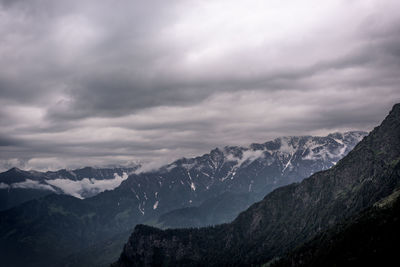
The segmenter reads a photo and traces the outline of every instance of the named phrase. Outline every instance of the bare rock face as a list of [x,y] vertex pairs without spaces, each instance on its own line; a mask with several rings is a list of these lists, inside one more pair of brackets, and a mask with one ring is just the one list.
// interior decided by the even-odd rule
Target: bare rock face
[[136,227],[124,249],[119,260],[113,266],[153,266],[164,265],[195,266],[226,265],[233,266],[257,264],[261,264],[281,255],[326,229],[349,218],[391,194],[399,186],[400,180],[399,172],[395,171],[400,161],[400,105],[396,104],[379,127],[377,127],[366,137],[345,157],[329,170],[316,173],[299,184],[292,184],[275,190],[269,194],[261,201],[253,205],[235,219],[232,223],[213,227],[194,229],[168,230],[164,231],[141,225]]

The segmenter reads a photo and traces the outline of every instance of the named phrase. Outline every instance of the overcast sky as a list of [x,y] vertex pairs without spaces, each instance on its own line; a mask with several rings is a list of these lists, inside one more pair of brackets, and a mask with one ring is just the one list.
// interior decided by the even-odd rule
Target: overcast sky
[[263,142],[282,135],[324,135],[330,132],[352,130],[370,130],[384,118],[393,104],[400,101],[400,0],[292,0],[198,1],[72,0],[65,1],[43,0],[0,0],[0,171],[13,166],[39,170],[82,167],[87,165],[98,166],[136,162],[151,162],[155,165],[170,162],[178,157],[200,155],[215,147]]

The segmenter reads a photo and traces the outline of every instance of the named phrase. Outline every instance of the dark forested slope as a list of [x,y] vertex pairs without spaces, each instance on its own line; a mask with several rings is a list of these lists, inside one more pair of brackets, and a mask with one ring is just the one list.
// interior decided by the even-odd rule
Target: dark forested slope
[[371,206],[376,202],[389,195],[398,187],[400,180],[399,174],[395,171],[400,159],[400,105],[396,104],[379,127],[377,127],[366,137],[345,157],[332,168],[315,174],[298,184],[294,184],[280,188],[267,195],[263,200],[253,205],[247,210],[239,215],[232,223],[214,227],[195,229],[169,230],[165,231],[141,225],[137,226],[125,247],[123,253],[115,266],[145,265],[149,266],[163,264],[178,265],[228,265],[261,264],[267,262],[273,258],[279,256],[321,232]]
[[[400,190],[395,192],[369,209],[318,235],[310,241],[301,246],[278,261],[271,265],[274,267],[284,267],[289,266],[296,267],[305,266],[309,267],[328,266],[391,266],[398,261],[398,245],[400,238]],[[397,168],[397,172],[400,172],[400,168]]]

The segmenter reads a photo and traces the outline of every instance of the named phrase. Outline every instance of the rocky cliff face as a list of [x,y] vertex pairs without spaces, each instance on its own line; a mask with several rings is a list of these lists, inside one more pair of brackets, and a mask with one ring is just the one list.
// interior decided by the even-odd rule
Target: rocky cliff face
[[239,215],[232,223],[209,228],[173,230],[162,231],[157,229],[145,226],[137,226],[134,232],[126,245],[120,259],[114,266],[152,266],[161,264],[174,265],[230,265],[259,264],[264,263],[309,239],[318,233],[371,206],[376,202],[389,195],[399,186],[400,178],[395,169],[400,160],[400,107],[398,103],[378,128],[376,128],[365,138],[344,158],[329,170],[316,173],[299,184],[294,184],[277,189]]

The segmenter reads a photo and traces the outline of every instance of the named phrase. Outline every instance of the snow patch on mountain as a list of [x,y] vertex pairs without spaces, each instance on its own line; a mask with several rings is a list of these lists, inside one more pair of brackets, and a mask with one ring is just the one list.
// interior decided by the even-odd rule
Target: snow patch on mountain
[[159,202],[158,200],[154,203],[153,208],[154,210],[157,209]]
[[289,166],[289,170],[291,166],[291,161],[293,157],[294,154],[292,153],[290,156],[290,158],[286,164],[282,171],[282,175]]
[[196,189],[196,187],[194,183],[192,181],[190,186],[193,191],[197,190]]

